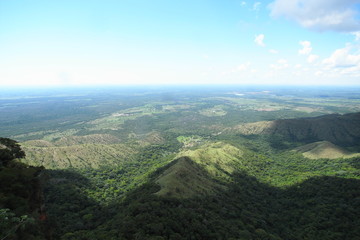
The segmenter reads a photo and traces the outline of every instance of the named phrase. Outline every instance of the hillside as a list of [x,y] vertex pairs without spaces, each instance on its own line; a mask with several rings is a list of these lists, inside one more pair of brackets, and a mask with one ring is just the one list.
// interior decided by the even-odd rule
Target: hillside
[[172,162],[166,170],[162,174],[158,176],[155,182],[160,185],[161,189],[157,194],[161,196],[184,198],[213,194],[224,188],[224,183],[227,183],[232,180],[232,174],[242,168],[244,168],[243,152],[239,149],[229,144],[221,142],[217,142],[213,143],[206,143],[193,150],[185,149],[177,154],[177,159]]
[[155,182],[160,185],[161,189],[157,192],[155,194],[159,196],[171,197],[180,198],[189,198],[197,196],[203,196],[216,193],[218,188],[222,188],[220,184],[215,182],[209,174],[200,166],[191,159],[187,157],[182,157],[175,160],[156,178]]
[[21,145],[26,153],[26,157],[21,162],[35,166],[43,166],[48,169],[84,168],[97,168],[113,166],[118,166],[125,162],[128,162],[134,160],[134,156],[139,153],[140,150],[154,144],[161,144],[166,142],[159,132],[151,132],[140,135],[133,134],[126,143],[117,137],[109,134],[93,134],[81,136],[68,136],[50,140],[41,139],[22,142]]
[[312,159],[316,159],[325,158],[329,159],[344,158],[350,158],[360,156],[360,154],[358,153],[352,153],[341,147],[335,145],[330,142],[326,141],[320,141],[295,148],[294,151],[302,153],[304,157]]
[[[34,188],[38,197],[43,193],[47,221],[53,226],[51,239],[71,240],[84,239],[156,239],[160,240],[199,239],[269,239],[273,240],[288,239],[300,240],[307,239],[360,239],[358,230],[360,210],[358,206],[360,169],[358,156],[351,154],[359,149],[359,113],[343,114],[360,110],[359,99],[349,99],[347,94],[327,98],[287,92],[247,91],[230,89],[225,92],[200,92],[188,91],[153,93],[149,90],[135,94],[123,95],[115,91],[113,95],[104,94],[44,99],[33,105],[31,100],[5,101],[1,107],[9,113],[0,117],[2,132],[20,141],[26,156],[21,162],[45,168],[23,166],[22,173],[13,169],[1,170],[3,189],[8,189],[5,195],[0,195],[0,200],[11,206],[27,206],[26,200],[32,199],[30,188]],[[42,176],[46,176],[43,189],[36,187],[37,176],[36,169],[42,169]],[[0,150],[6,149],[6,145],[0,143]],[[20,216],[29,212],[19,212]]]
[[18,162],[18,158],[26,156],[16,141],[5,138],[0,138],[0,239],[15,239],[20,240],[39,239],[48,239],[53,227],[46,222],[47,217],[44,206],[43,184],[46,178],[44,175],[44,168],[29,166]]
[[[284,188],[277,188],[261,182],[244,172],[234,172],[230,174],[232,181],[222,182],[220,188],[215,187],[214,179],[205,168],[206,163],[214,166],[213,161],[216,157],[209,161],[203,160],[204,165],[197,164],[195,160],[187,157],[182,157],[172,162],[155,173],[147,183],[130,192],[124,201],[104,209],[109,216],[104,223],[96,228],[85,231],[76,231],[71,234],[72,238],[110,239],[114,238],[127,239],[177,239],[181,240],[192,239],[266,239],[274,240],[289,239],[350,239],[356,239],[360,236],[358,230],[360,210],[356,204],[359,197],[359,180],[334,177],[314,177],[300,183]],[[342,206],[334,209],[340,201]]]
[[26,157],[22,160],[24,163],[36,166],[43,166],[48,169],[60,169],[72,167],[77,168],[91,167],[92,168],[98,168],[102,166],[113,166],[121,164],[122,162],[131,160],[133,155],[137,153],[135,149],[123,144],[97,144],[93,143],[85,144],[78,144],[61,146],[57,146],[49,142],[43,140],[41,141],[31,141],[22,143],[22,147],[26,153]]
[[186,156],[203,168],[207,171],[209,175],[218,180],[223,181],[227,181],[230,177],[233,172],[237,170],[241,167],[242,161],[243,152],[239,149],[229,144],[221,142],[217,142],[213,143],[207,143],[194,150],[185,150],[178,153],[178,156]]
[[287,139],[295,141],[328,141],[341,146],[351,146],[358,145],[360,141],[360,113],[352,113],[343,115],[337,114],[333,114],[310,118],[285,119],[281,119],[273,121],[264,121],[237,125],[229,130],[245,135],[259,134],[270,135],[279,135]]

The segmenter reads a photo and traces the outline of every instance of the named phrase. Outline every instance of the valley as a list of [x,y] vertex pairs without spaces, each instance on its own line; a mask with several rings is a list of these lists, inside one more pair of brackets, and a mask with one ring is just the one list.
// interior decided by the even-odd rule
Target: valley
[[[179,88],[161,87],[157,89],[137,88],[65,90],[63,94],[56,95],[45,92],[31,92],[25,98],[6,92],[0,100],[0,136],[17,140],[26,156],[20,160],[22,164],[38,167],[45,167],[42,171],[47,180],[43,182],[44,200],[49,228],[53,229],[53,239],[69,240],[74,239],[355,239],[360,236],[359,222],[360,178],[360,89],[342,88],[338,89],[254,87],[229,87]],[[0,199],[0,205],[3,209],[6,201]]]

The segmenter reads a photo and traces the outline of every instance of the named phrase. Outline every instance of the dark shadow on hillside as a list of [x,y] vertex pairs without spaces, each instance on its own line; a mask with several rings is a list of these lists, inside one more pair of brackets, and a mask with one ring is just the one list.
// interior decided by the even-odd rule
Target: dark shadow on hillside
[[45,200],[45,205],[48,217],[48,220],[55,230],[53,238],[58,239],[65,234],[77,231],[85,231],[93,229],[105,220],[102,213],[101,206],[95,201],[87,196],[84,189],[93,187],[90,184],[89,180],[78,173],[70,170],[46,170],[48,180],[44,190]]
[[42,184],[43,180],[43,167],[34,167],[24,164],[16,162],[11,162],[6,166],[0,166],[0,239],[14,239],[18,240],[39,239],[50,239],[51,228],[44,219],[45,213],[42,208],[43,204]]
[[360,157],[354,157],[356,158],[352,158],[350,162],[349,162],[351,166],[357,169],[360,169]]
[[275,120],[270,128],[265,130],[265,133],[273,135],[278,135],[282,136],[287,140],[293,141],[310,142],[321,141],[326,140],[340,146],[354,146],[359,144],[360,140],[360,113],[351,113],[342,115],[338,114],[333,114],[310,118],[286,119]]
[[63,238],[67,239],[223,239],[358,239],[360,235],[360,194],[360,180],[334,177],[315,177],[285,189],[276,188],[260,182],[254,177],[250,176],[244,172],[234,174],[234,182],[226,185],[226,190],[213,194],[186,199],[182,199],[167,197],[160,197],[154,194],[160,190],[160,186],[154,183],[155,175],[151,181],[128,193],[124,201],[114,204],[103,210],[104,214],[111,213],[102,221],[102,225],[87,232],[81,231],[73,231],[73,238]]

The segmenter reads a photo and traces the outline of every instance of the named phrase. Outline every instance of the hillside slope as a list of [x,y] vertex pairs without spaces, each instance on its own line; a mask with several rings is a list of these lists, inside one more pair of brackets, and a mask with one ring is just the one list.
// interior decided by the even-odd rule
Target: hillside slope
[[[287,188],[276,188],[260,182],[254,177],[244,174],[233,174],[233,182],[225,184],[216,194],[194,195],[186,198],[165,194],[159,194],[159,189],[163,187],[156,177],[169,176],[175,180],[179,180],[173,168],[178,164],[184,167],[189,167],[191,172],[198,172],[202,167],[194,166],[189,158],[181,158],[173,165],[166,168],[146,184],[128,194],[126,200],[104,211],[110,211],[114,214],[96,229],[92,228],[88,232],[80,231],[72,233],[74,239],[82,237],[86,239],[177,239],[181,240],[194,239],[267,239],[275,240],[290,239],[356,239],[360,236],[358,230],[360,209],[357,204],[359,197],[359,180],[333,177],[315,177]],[[212,181],[211,176],[204,174],[195,181]],[[187,178],[181,181],[185,186]],[[187,187],[194,183],[190,181]],[[182,173],[183,169],[177,173]]]
[[155,182],[160,185],[161,189],[155,194],[161,196],[180,198],[186,198],[205,195],[215,193],[217,189],[221,188],[220,184],[215,182],[207,172],[199,165],[194,162],[194,161],[187,157],[182,157],[173,161],[173,163],[156,178]]
[[68,146],[55,146],[48,142],[42,141],[40,147],[38,142],[35,144],[26,142],[21,145],[26,154],[26,158],[22,160],[24,163],[36,166],[43,166],[48,169],[58,169],[71,167],[78,168],[88,167],[97,168],[101,166],[114,166],[120,163],[131,159],[136,152],[134,149],[123,144],[79,144]]
[[312,118],[283,119],[272,121],[266,121],[242,124],[235,126],[229,130],[245,135],[257,134],[278,135],[282,136],[287,139],[297,141],[328,141],[341,146],[351,146],[358,145],[360,141],[360,113],[351,113],[343,115],[335,114],[325,115]]
[[178,156],[187,156],[200,166],[204,168],[211,176],[219,180],[228,180],[233,172],[241,167],[242,162],[243,152],[239,149],[229,144],[221,142],[217,142],[215,143],[209,143],[205,144],[197,149],[193,150],[186,150],[179,153]]
[[157,176],[155,182],[160,185],[161,189],[155,194],[162,196],[180,198],[184,198],[204,196],[218,193],[220,190],[224,190],[226,184],[234,181],[234,176],[240,172],[246,172],[253,175],[257,172],[265,171],[268,164],[269,159],[266,158],[247,149],[240,149],[224,142],[209,142],[200,146],[196,149],[189,149],[181,151],[177,154],[177,159],[172,162],[159,176]]
[[220,142],[214,143],[207,143],[194,150],[184,150],[178,153],[177,158],[156,178],[155,182],[161,186],[161,190],[155,194],[162,196],[181,198],[186,198],[198,196],[203,196],[215,193],[223,187],[222,183],[227,182],[232,178],[232,174],[241,164],[243,152],[231,145]]
[[325,141],[321,141],[309,144],[295,148],[294,151],[302,153],[304,157],[306,157],[312,159],[329,158],[327,159],[346,158],[350,158],[360,156],[360,154],[358,153],[352,153],[343,148],[333,144],[331,142]]
[[46,180],[44,173],[44,169],[40,167],[34,167],[19,163],[17,159],[26,156],[17,142],[11,139],[0,137],[0,239],[15,239],[19,240],[42,239],[51,239],[52,226],[46,221],[47,217],[44,206],[44,202],[43,185]]

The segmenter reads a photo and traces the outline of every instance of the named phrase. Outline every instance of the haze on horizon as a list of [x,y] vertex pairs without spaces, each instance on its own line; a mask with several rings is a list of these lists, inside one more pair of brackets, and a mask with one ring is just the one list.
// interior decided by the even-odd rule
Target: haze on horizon
[[45,86],[124,85],[232,84],[249,85],[253,84],[276,85],[360,85],[360,0],[277,0],[259,1],[239,0],[219,1],[213,0],[185,1],[145,0],[123,1],[108,0],[104,1],[44,1],[13,0],[0,2],[0,87]]

